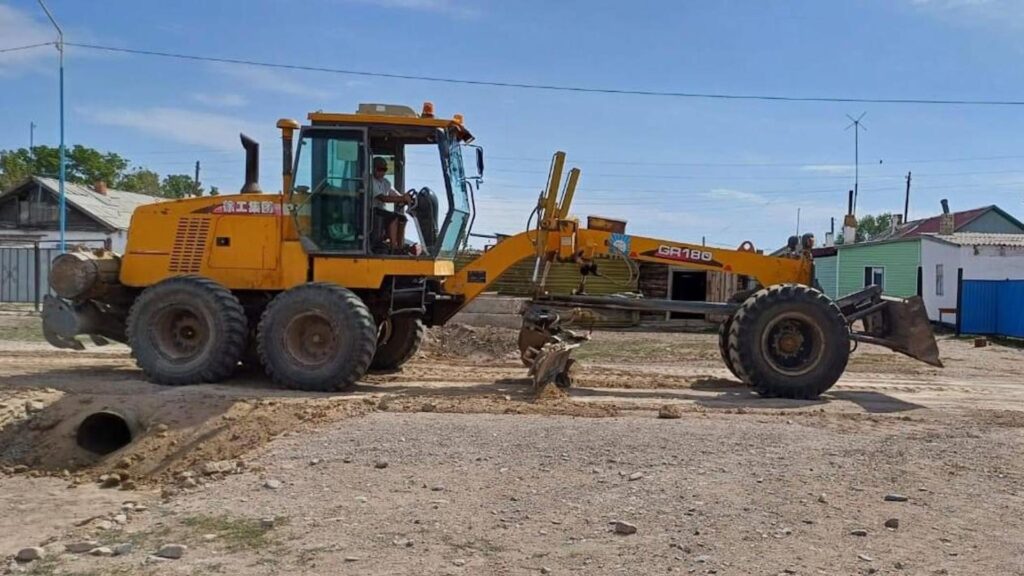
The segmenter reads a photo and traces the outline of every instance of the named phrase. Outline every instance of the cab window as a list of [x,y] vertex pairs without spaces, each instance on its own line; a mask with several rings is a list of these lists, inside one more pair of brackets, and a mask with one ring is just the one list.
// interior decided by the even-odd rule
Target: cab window
[[313,251],[335,251],[360,252],[365,250],[367,172],[367,157],[364,132],[357,130],[310,130],[303,133],[299,143],[294,186],[291,203],[298,230]]

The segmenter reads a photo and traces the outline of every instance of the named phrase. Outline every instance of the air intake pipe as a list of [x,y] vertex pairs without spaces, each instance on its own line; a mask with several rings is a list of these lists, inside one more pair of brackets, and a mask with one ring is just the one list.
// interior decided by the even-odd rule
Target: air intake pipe
[[259,143],[242,133],[240,136],[241,142],[246,152],[245,163],[245,182],[241,190],[241,194],[257,193],[261,193],[262,191],[259,185]]

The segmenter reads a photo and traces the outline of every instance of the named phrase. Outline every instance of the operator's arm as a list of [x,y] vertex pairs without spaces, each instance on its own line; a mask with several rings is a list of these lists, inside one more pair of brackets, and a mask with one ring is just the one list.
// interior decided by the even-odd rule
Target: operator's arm
[[398,192],[387,179],[384,179],[383,184],[378,185],[375,181],[374,186],[376,192],[374,200],[382,204],[391,203],[402,206],[411,202],[409,195]]

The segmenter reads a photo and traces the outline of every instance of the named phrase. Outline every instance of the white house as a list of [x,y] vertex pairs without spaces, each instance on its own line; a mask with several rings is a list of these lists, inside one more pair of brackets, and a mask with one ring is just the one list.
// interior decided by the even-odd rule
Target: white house
[[[127,232],[134,209],[142,205],[160,201],[157,197],[111,189],[100,183],[92,187],[66,182],[65,187],[67,214],[65,226],[65,239],[70,244],[82,243],[92,247],[105,245],[116,252],[123,253],[127,240]],[[58,180],[51,178],[34,176],[0,194],[0,243],[7,245],[31,245],[38,242],[44,248],[54,248],[59,240]]]
[[963,280],[1024,280],[1024,234],[1005,234],[960,232],[948,235],[923,235],[921,245],[922,293],[930,320],[954,325],[956,319],[955,310],[957,306],[958,274],[962,271]]

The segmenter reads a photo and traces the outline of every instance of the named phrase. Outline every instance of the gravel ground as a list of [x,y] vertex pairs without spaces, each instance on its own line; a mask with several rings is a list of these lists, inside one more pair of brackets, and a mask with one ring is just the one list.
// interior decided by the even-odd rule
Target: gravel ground
[[[9,560],[22,547],[45,546],[42,560],[0,565],[0,571],[36,574],[656,574],[919,574],[1024,575],[1024,366],[1024,350],[998,346],[974,349],[968,342],[943,338],[939,345],[948,368],[940,371],[870,346],[857,350],[846,377],[819,401],[765,400],[750,393],[719,364],[713,335],[596,333],[569,396],[537,399],[524,383],[523,369],[503,345],[513,332],[454,329],[432,337],[433,344],[399,373],[371,376],[350,394],[326,395],[277,390],[260,375],[242,374],[227,384],[169,388],[144,383],[122,346],[76,353],[53,352],[29,338],[0,342],[0,550]],[[104,458],[88,457],[70,440],[82,415],[105,408],[127,410],[140,420],[136,442]],[[67,545],[86,542],[119,554],[111,557],[60,551]],[[154,555],[167,544],[187,545],[180,560],[157,559]],[[8,322],[11,333],[32,336],[25,322]],[[101,477],[120,489],[98,489]]]
[[[82,558],[73,566],[143,573],[350,574],[650,574],[671,572],[717,574],[1024,574],[1024,471],[1020,463],[1021,429],[984,427],[967,419],[951,426],[891,417],[862,420],[810,413],[795,415],[691,415],[669,420],[642,417],[587,419],[571,417],[379,413],[275,441],[250,465],[258,471],[233,475],[179,496],[148,513],[135,516],[116,540],[147,541],[150,551],[169,541],[189,544],[188,554],[173,565],[147,566],[144,553],[117,558]],[[255,542],[231,540],[231,525],[274,519]],[[636,526],[636,534],[616,534],[611,527],[616,520]],[[891,493],[908,497],[906,502],[884,501]],[[222,536],[209,542],[202,538],[207,530]],[[900,523],[895,530],[884,525],[893,518]]]

